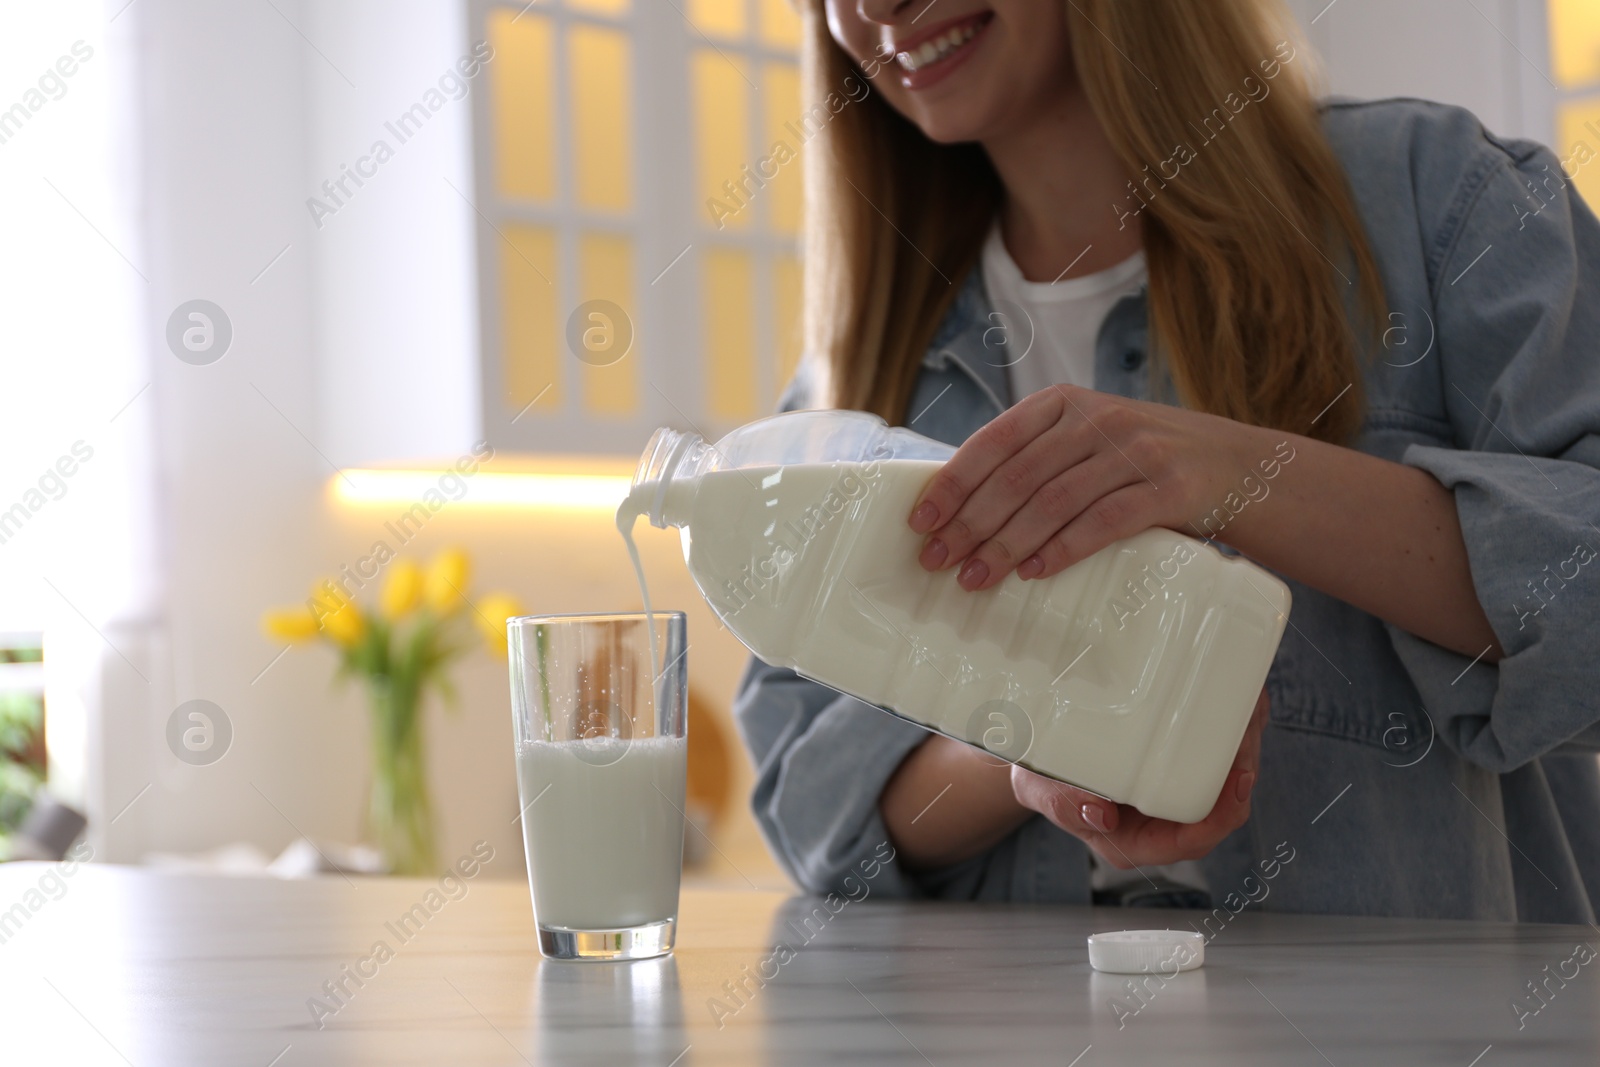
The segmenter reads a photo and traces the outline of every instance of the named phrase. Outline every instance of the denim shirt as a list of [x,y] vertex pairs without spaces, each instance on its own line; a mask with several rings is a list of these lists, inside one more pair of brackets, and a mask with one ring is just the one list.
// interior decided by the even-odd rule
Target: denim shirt
[[[1566,182],[1556,156],[1538,144],[1494,138],[1466,111],[1417,100],[1332,101],[1323,107],[1324,127],[1345,170],[1384,282],[1389,322],[1364,363],[1367,412],[1359,450],[1427,471],[1454,493],[1477,595],[1505,652],[1496,665],[1448,651],[1293,580],[1290,622],[1266,683],[1272,705],[1249,821],[1201,861],[1214,904],[1206,929],[1253,902],[1265,910],[1591,924],[1600,886],[1600,472],[1600,223]],[[759,660],[752,662],[736,699],[736,719],[758,770],[752,806],[770,847],[794,879],[811,892],[838,890],[888,840],[878,799],[893,770],[928,735],[917,726]],[[877,890],[912,897],[1089,903],[1086,847],[1037,815],[987,852],[941,871],[911,872],[892,862],[874,880]],[[1013,403],[1003,362],[985,343],[991,306],[975,269],[928,348],[906,419],[924,435],[957,444]],[[1172,382],[1150,354],[1144,293],[1115,305],[1097,335],[1094,387],[1125,397],[1173,401]],[[783,400],[787,409],[810,404],[810,365],[804,365]]]

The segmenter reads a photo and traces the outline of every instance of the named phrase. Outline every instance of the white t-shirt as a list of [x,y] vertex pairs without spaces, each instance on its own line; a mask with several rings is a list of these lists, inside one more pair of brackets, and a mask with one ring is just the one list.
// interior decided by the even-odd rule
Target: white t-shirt
[[[1105,317],[1120,299],[1138,292],[1148,279],[1143,252],[1138,252],[1117,265],[1093,274],[1054,282],[1028,282],[1005,247],[998,220],[989,232],[982,254],[982,272],[994,312],[984,338],[990,361],[1008,367],[1014,402],[1054,384],[1094,387],[1095,344]],[[1142,894],[1147,885],[1155,893],[1148,871],[1167,879],[1161,890],[1206,889],[1206,878],[1198,863],[1192,861],[1125,872],[1109,867],[1090,851],[1093,890]]]
[[998,221],[991,228],[982,252],[981,267],[994,312],[984,338],[991,362],[1008,367],[1014,402],[1056,383],[1094,387],[1095,342],[1106,315],[1119,300],[1140,290],[1147,278],[1145,259],[1141,250],[1115,266],[1093,274],[1054,282],[1028,282],[1005,247]]

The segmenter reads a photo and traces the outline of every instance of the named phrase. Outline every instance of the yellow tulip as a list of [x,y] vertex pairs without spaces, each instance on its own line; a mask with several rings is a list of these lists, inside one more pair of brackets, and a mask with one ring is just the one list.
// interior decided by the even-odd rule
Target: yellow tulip
[[304,608],[273,609],[265,613],[261,619],[263,632],[275,640],[296,644],[306,643],[317,638],[320,628],[318,620],[310,611]]
[[497,592],[488,594],[479,600],[474,620],[483,636],[487,646],[496,654],[502,657],[507,656],[507,639],[506,624],[508,619],[523,614],[523,609],[515,597],[506,593]]
[[470,576],[470,562],[466,554],[457,547],[442,551],[434,558],[427,570],[424,583],[424,595],[429,608],[441,615],[451,614],[462,607]]
[[323,629],[333,641],[343,647],[352,647],[362,639],[366,630],[365,620],[354,603],[348,601],[337,610],[322,617],[321,624]]
[[412,611],[419,603],[422,595],[423,575],[421,568],[411,560],[402,559],[394,562],[380,596],[380,608],[387,618],[398,619]]

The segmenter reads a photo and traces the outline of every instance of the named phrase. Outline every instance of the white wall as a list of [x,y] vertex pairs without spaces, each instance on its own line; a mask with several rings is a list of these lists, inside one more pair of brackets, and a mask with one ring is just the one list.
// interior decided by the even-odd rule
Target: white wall
[[[274,653],[257,636],[253,609],[298,593],[317,566],[325,533],[317,500],[328,467],[306,438],[316,439],[310,258],[304,217],[306,82],[318,60],[273,5],[176,0],[142,0],[121,15],[136,37],[143,93],[141,146],[149,282],[143,338],[151,368],[167,583],[157,616],[135,644],[150,651],[151,688],[109,685],[101,720],[106,788],[95,819],[103,859],[134,860],[151,848],[193,848],[239,838],[281,844],[288,828],[257,788],[313,833],[343,828],[306,811],[306,801],[336,811],[347,788],[338,783],[339,751],[360,735],[337,721],[317,726],[310,693],[251,684]],[[165,749],[165,721],[177,704],[197,697],[216,702],[233,721],[233,750],[208,768],[182,765]],[[165,346],[165,322],[176,305],[196,297],[214,301],[232,321],[232,347],[208,367],[183,363]],[[314,792],[284,777],[291,767],[329,785]],[[303,22],[299,3],[277,4],[288,20]],[[110,827],[107,822],[147,784],[151,788]]]
[[[479,434],[478,343],[473,222],[471,148],[472,100],[450,94],[487,92],[487,69],[455,86],[453,65],[472,49],[460,3],[435,1],[321,0],[308,5],[305,29],[355,86],[313,55],[306,116],[312,129],[302,200],[314,197],[337,210],[305,231],[306,251],[314,260],[319,413],[324,445],[332,461],[342,466],[461,455]],[[445,103],[403,141],[389,127],[431,89]],[[373,177],[345,181],[339,204],[320,187],[359,165]],[[395,154],[381,165],[374,150],[378,141]]]
[[1324,63],[1331,92],[1358,97],[1416,96],[1459,105],[1474,111],[1491,130],[1510,136],[1524,136],[1547,142],[1553,137],[1553,90],[1547,80],[1549,57],[1545,42],[1544,0],[1333,0],[1287,0]]

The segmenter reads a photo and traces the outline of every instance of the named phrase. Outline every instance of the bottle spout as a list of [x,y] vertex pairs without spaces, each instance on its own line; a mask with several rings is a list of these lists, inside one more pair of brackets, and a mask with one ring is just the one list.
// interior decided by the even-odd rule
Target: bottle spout
[[710,451],[703,438],[697,434],[662,427],[656,430],[642,454],[632,482],[629,498],[639,514],[644,515],[652,525],[660,528],[681,527],[687,524],[688,517],[682,503],[683,493],[673,491],[675,482],[690,478],[700,473]]

